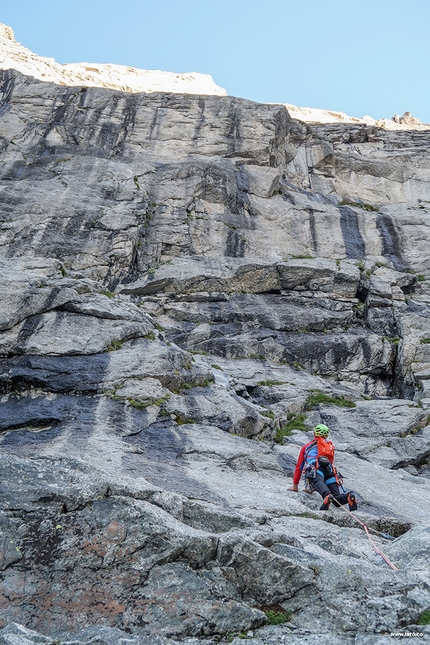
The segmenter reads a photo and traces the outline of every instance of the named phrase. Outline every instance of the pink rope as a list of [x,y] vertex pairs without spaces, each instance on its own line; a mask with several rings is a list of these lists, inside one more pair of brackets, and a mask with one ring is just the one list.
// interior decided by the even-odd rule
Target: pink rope
[[377,553],[382,556],[382,557],[385,561],[393,570],[397,571],[399,570],[389,559],[375,544],[370,536],[368,528],[366,524],[363,524],[364,528],[369,539],[373,547],[376,552]]
[[346,512],[363,527],[366,533],[368,538],[374,549],[376,553],[378,553],[390,567],[392,569],[396,571],[400,570],[389,560],[389,559],[376,545],[372,539],[370,535],[369,530],[366,524],[360,521],[357,517],[352,514],[350,510],[345,508],[337,502],[337,505],[341,508]]

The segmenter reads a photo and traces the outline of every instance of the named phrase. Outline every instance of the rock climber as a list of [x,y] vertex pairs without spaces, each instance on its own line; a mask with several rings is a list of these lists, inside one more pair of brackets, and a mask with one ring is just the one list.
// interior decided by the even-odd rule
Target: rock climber
[[306,479],[306,492],[312,492],[316,490],[324,500],[319,510],[328,510],[332,502],[337,506],[348,504],[350,512],[357,510],[357,503],[354,491],[344,492],[341,478],[334,465],[334,446],[332,442],[327,440],[330,430],[325,424],[318,424],[314,429],[314,438],[303,446],[299,454],[293,478],[293,485],[287,490],[298,492],[298,485],[303,471]]

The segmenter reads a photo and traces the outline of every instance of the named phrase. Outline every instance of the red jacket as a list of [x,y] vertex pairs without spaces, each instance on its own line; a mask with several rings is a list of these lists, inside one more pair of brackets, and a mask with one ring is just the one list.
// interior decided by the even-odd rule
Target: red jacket
[[[294,474],[293,478],[293,482],[296,486],[299,484],[302,472],[304,467],[306,463],[305,455],[305,451],[310,447],[312,443],[315,443],[315,439],[313,439],[304,445],[301,449],[298,457]],[[307,457],[314,457],[311,450]],[[315,456],[316,457],[318,453],[318,449],[316,447]]]

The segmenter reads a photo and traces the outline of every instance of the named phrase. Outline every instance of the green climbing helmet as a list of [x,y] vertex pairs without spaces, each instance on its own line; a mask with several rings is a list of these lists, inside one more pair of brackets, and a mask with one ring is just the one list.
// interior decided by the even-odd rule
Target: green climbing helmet
[[329,434],[329,428],[324,424],[319,424],[314,428],[314,432],[315,436],[321,436],[326,438]]

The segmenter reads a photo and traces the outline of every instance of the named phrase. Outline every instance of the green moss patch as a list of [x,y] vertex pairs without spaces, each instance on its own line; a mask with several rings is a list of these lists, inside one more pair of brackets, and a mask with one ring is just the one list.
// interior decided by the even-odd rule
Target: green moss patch
[[298,430],[307,432],[309,429],[305,424],[305,422],[307,415],[303,413],[298,415],[294,415],[290,413],[287,417],[288,420],[286,424],[278,429],[275,436],[274,441],[278,443],[282,443],[283,438],[286,436],[291,436],[293,430]]
[[419,618],[418,624],[423,625],[429,625],[430,623],[430,608],[429,608],[422,613]]
[[167,400],[170,399],[168,395],[165,396],[160,398],[160,399],[152,401],[140,401],[130,398],[127,399],[131,406],[139,410],[145,410],[150,406],[155,405],[159,407],[160,406]]
[[357,403],[347,398],[342,395],[335,397],[331,397],[320,391],[317,391],[310,395],[309,395],[306,401],[306,406],[308,410],[310,410],[320,404],[330,404],[335,405],[340,407],[351,408],[355,408]]
[[272,625],[276,625],[284,623],[289,622],[291,618],[291,613],[285,610],[279,605],[272,605],[260,607],[258,608],[265,613],[267,618],[267,624]]
[[123,342],[120,340],[113,340],[107,348],[106,351],[110,352],[112,351],[116,351],[122,348]]
[[339,206],[349,206],[364,209],[362,210],[378,212],[378,208],[371,205],[367,203],[350,201],[348,200],[342,200],[339,204]]

